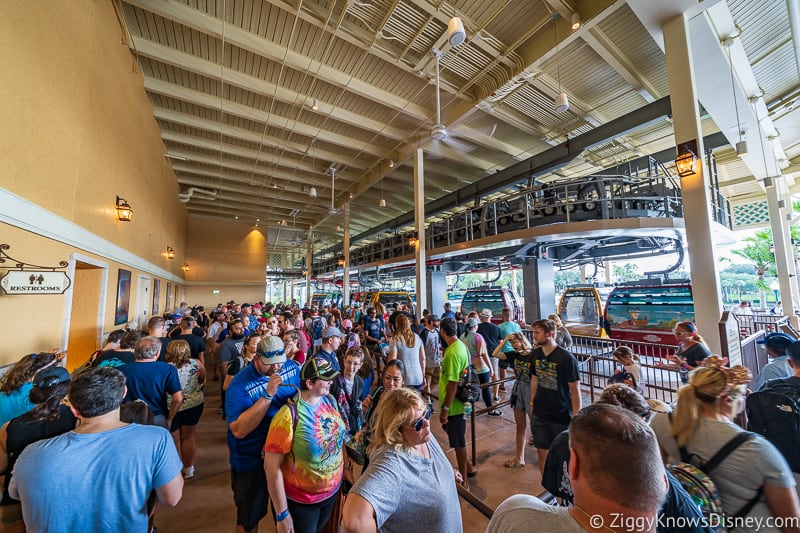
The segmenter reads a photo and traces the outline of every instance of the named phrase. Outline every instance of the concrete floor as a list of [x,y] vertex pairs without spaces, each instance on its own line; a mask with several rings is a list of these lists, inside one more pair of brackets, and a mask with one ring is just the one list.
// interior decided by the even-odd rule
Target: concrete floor
[[[208,387],[205,410],[198,429],[198,453],[195,477],[186,482],[181,502],[174,508],[159,508],[155,520],[156,528],[162,533],[193,532],[235,532],[235,511],[230,483],[230,473],[226,440],[226,424],[216,412],[220,404],[218,382],[211,382]],[[514,455],[514,422],[511,408],[507,406],[501,409],[503,417],[477,416],[476,421],[478,476],[470,480],[470,491],[493,509],[507,497],[517,493],[539,494],[543,491],[536,462],[536,453],[534,447],[526,446],[526,464],[524,468],[512,469],[504,468],[503,463]],[[472,506],[460,498],[464,532],[476,533],[485,531],[488,520]],[[455,461],[454,451],[446,446],[447,439],[437,421],[432,424],[435,435],[454,465]],[[259,532],[275,532],[270,514],[261,522]],[[469,425],[466,434],[469,440]]]

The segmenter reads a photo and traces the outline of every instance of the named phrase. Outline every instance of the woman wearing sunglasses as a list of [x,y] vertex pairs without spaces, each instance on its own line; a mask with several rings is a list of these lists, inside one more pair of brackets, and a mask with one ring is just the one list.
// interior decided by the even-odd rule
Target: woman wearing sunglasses
[[[415,392],[405,387],[384,392],[374,428],[374,434],[367,451],[370,455],[369,465],[350,491],[343,510],[343,531],[350,532],[374,531],[411,533],[418,532],[431,532],[454,533],[462,531],[462,520],[455,482],[461,482],[460,473],[453,469],[430,430],[430,406]],[[387,493],[396,497],[386,498]]]

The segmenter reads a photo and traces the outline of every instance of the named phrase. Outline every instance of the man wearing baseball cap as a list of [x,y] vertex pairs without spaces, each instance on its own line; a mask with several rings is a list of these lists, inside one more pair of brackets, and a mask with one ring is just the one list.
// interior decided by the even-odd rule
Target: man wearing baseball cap
[[331,364],[335,371],[340,372],[341,370],[339,362],[336,355],[339,348],[345,335],[337,328],[332,326],[328,326],[322,330],[322,344],[320,350],[316,355],[325,359]]
[[793,371],[788,362],[789,357],[787,350],[796,340],[787,334],[778,332],[769,333],[769,334],[755,342],[764,346],[771,362],[764,366],[756,378],[752,389],[758,392],[769,380],[782,378],[786,378],[792,375]]
[[228,420],[227,442],[230,451],[231,481],[237,512],[237,531],[253,531],[266,514],[269,498],[262,457],[262,451],[272,418],[300,386],[300,367],[296,362],[286,359],[283,341],[279,336],[269,336],[260,341],[252,363],[236,374],[228,388],[226,396],[226,412]]

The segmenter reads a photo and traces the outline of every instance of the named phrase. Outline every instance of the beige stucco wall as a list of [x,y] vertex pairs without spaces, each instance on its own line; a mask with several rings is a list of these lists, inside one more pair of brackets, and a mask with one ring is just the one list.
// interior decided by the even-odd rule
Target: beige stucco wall
[[[188,231],[189,247],[187,254],[190,270],[186,273],[187,287],[187,302],[212,308],[218,303],[234,300],[240,303],[262,301],[265,299],[267,243],[265,235],[266,229],[234,220],[226,220],[214,217],[190,215]],[[219,293],[213,294],[216,289]]]
[[[87,253],[88,241],[66,243],[50,237],[64,233],[61,227],[30,228],[13,222],[15,214],[0,204],[0,222],[0,242],[12,245],[9,254],[22,261],[40,265],[56,265],[76,251],[109,264],[102,332],[113,330],[118,268],[132,271],[131,313],[136,305],[136,285],[139,273],[158,279],[149,269],[168,273],[179,291],[187,249],[187,211],[178,198],[179,187],[164,154],[165,149],[135,60],[122,40],[123,34],[110,0],[90,0],[79,2],[53,0],[45,2],[4,1],[0,23],[0,71],[4,72],[0,92],[0,162],[0,187],[85,229],[100,241],[113,243],[136,257],[141,269],[108,259],[101,253]],[[63,322],[69,319],[66,295],[0,295],[0,322],[7,333],[0,345],[0,365],[11,361],[28,352],[66,346]],[[114,219],[114,202],[117,195],[127,199],[134,209],[133,222],[123,224]],[[91,295],[76,294],[77,308],[92,313]],[[69,343],[84,349],[97,340],[72,338]],[[76,322],[76,332],[85,330],[92,319],[82,316]],[[162,279],[160,312],[164,310],[167,280]],[[176,258],[170,262],[163,254],[168,245],[176,250]],[[87,354],[70,354],[73,362]]]

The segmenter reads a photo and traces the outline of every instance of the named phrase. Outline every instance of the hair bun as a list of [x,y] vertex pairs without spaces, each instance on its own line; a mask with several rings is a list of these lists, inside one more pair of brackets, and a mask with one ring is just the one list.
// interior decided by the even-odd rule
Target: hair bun
[[749,369],[741,365],[737,365],[730,369],[726,369],[727,373],[728,380],[731,384],[736,385],[748,384],[752,379],[752,374]]

